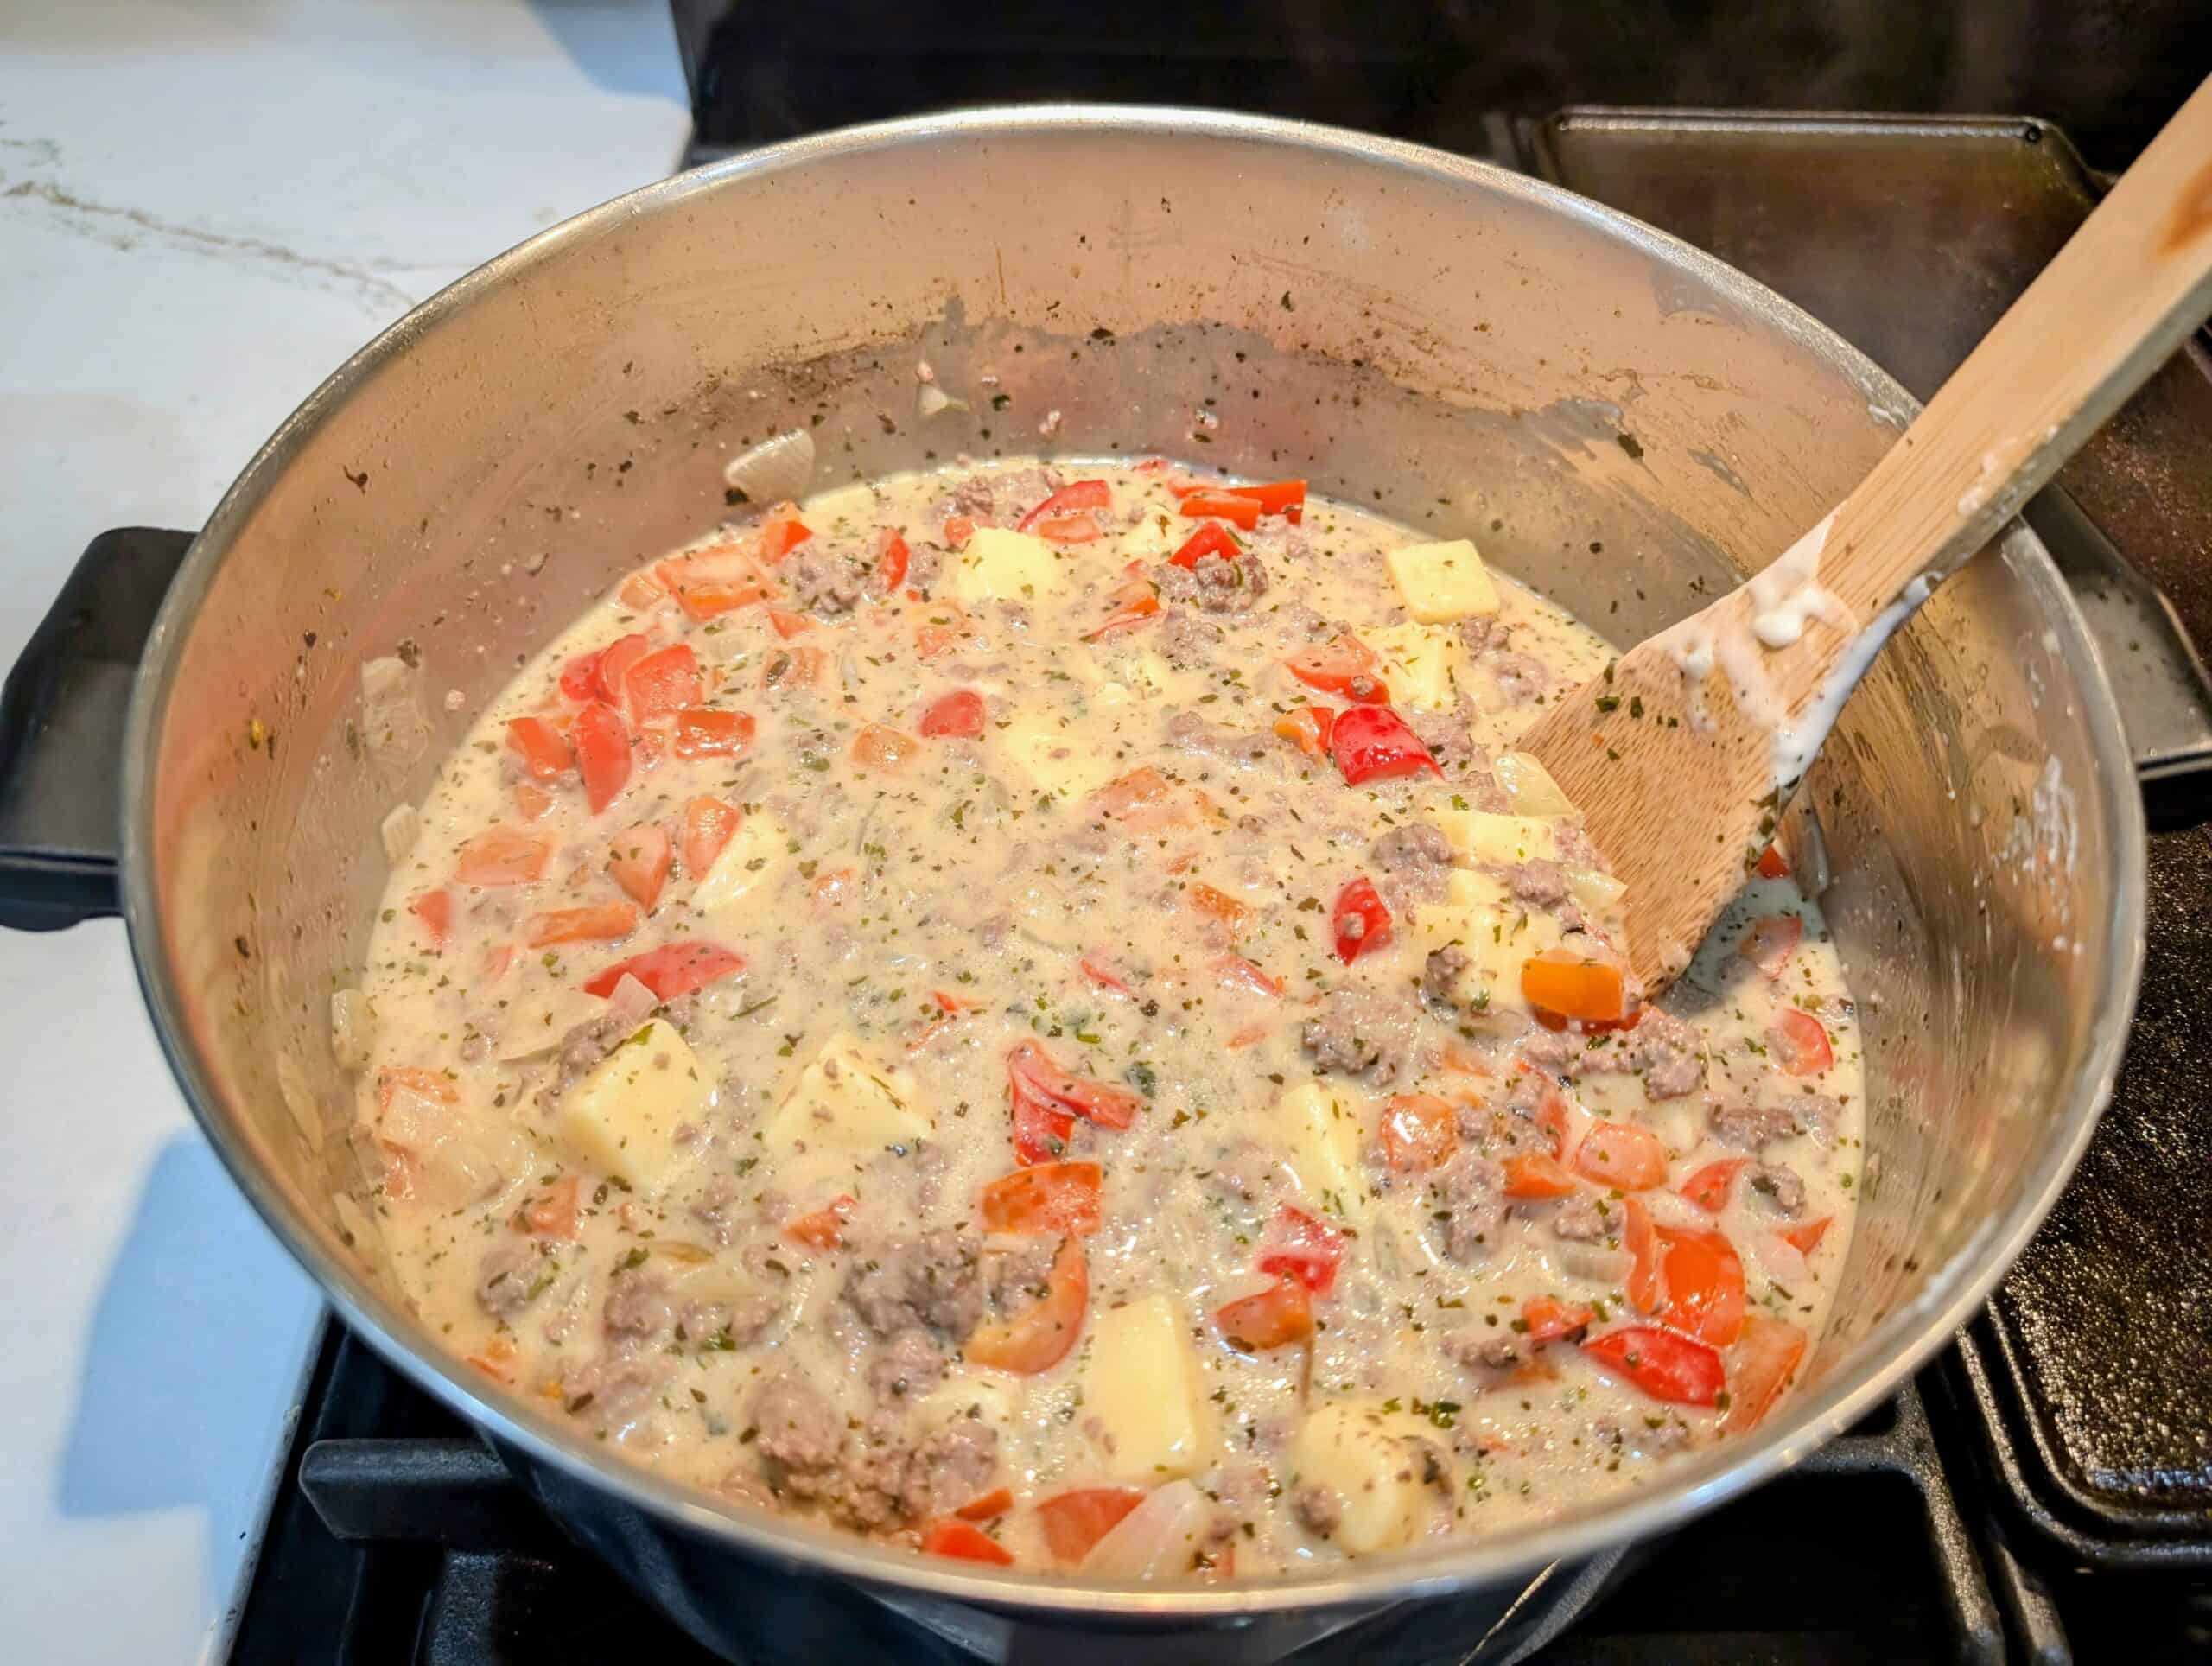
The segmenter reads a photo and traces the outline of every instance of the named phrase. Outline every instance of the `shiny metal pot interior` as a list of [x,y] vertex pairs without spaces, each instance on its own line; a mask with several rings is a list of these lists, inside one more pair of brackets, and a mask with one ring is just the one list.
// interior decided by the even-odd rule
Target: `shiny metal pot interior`
[[[140,678],[126,758],[125,906],[149,998],[181,1080],[237,1180],[352,1322],[414,1377],[484,1428],[556,1512],[704,1637],[734,1644],[763,1580],[738,1578],[748,1561],[833,1578],[772,1582],[899,1613],[998,1653],[1033,1630],[1066,1631],[1109,1652],[1135,1627],[1190,1657],[1275,1654],[1323,1637],[1528,1635],[1616,1545],[1665,1529],[1781,1467],[1866,1411],[1960,1324],[2040,1220],[2086,1141],[2118,1061],[2139,957],[2142,830],[2136,789],[2097,658],[2043,550],[2021,529],[1938,593],[1849,705],[1787,836],[1816,873],[1864,1011],[1872,1103],[1860,1217],[1831,1330],[1802,1388],[1758,1434],[1670,1470],[1665,1483],[1535,1535],[1227,1588],[1116,1590],[938,1563],[681,1492],[466,1370],[397,1301],[343,1135],[353,1102],[326,1033],[328,995],[349,981],[385,877],[377,831],[519,663],[623,569],[718,518],[725,457],[779,428],[812,428],[823,484],[969,452],[1159,453],[1313,482],[1441,534],[1459,533],[1624,644],[1681,614],[1783,547],[1863,474],[1910,410],[1904,394],[1848,347],[1768,292],[1685,246],[1555,189],[1419,148],[1297,124],[1181,111],[1044,108],[925,119],[806,140],[652,186],[538,237],[434,298],[342,368],[269,443],[211,519],[168,601]],[[412,763],[387,770],[359,740],[361,663],[405,645],[423,671]],[[917,418],[915,361],[957,393],[995,372],[1007,407]]]

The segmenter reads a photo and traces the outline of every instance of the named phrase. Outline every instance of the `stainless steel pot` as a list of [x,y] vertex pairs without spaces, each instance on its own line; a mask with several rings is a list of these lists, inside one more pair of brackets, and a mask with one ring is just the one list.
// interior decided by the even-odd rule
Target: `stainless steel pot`
[[[2143,820],[2120,722],[2091,641],[2044,550],[2019,527],[1932,600],[1849,705],[1787,836],[1815,874],[1864,1008],[1871,1100],[1860,1217],[1831,1328],[1800,1391],[1758,1433],[1672,1469],[1662,1483],[1527,1536],[1225,1588],[1111,1588],[932,1561],[687,1493],[618,1459],[546,1408],[497,1391],[442,1350],[397,1300],[343,1133],[353,1102],[328,1040],[328,996],[348,982],[385,876],[376,831],[526,655],[626,567],[718,518],[724,457],[779,428],[812,428],[823,483],[970,451],[1168,452],[1370,500],[1419,528],[1474,534],[1487,554],[1624,643],[1669,621],[1784,546],[1863,474],[1910,412],[1907,396],[1854,351],[1770,293],[1683,245],[1560,191],[1421,148],[1299,124],[1188,111],[1059,107],[921,119],[807,139],[649,187],[532,239],[429,301],[343,366],[265,446],[200,534],[150,634],[123,746],[124,907],[148,1000],[182,1087],[240,1186],[351,1323],[399,1368],[481,1427],[548,1508],[704,1640],[772,1653],[831,1616],[883,1636],[914,1624],[995,1656],[1115,1655],[1140,1636],[1154,1658],[1272,1657],[1330,1642],[1400,1656],[1524,1648],[1587,1596],[1630,1542],[1669,1528],[1782,1469],[1877,1404],[1966,1319],[2043,1217],[2089,1135],[2121,1050],[2141,950]],[[362,664],[397,652],[421,665],[418,724],[364,736]],[[976,412],[917,416],[916,360]]]

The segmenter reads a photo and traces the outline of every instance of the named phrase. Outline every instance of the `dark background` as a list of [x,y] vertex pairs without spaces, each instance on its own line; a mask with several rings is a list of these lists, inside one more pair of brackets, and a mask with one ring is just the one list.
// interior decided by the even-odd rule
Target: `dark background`
[[702,144],[737,146],[861,120],[967,105],[1060,97],[1207,105],[1300,116],[1474,149],[1484,113],[1541,116],[1573,103],[2036,115],[2063,127],[2094,167],[2121,169],[2212,67],[2212,0],[1796,0],[1795,3],[1729,4],[1687,0],[1592,0],[1516,5],[1465,0],[1422,6],[1382,0],[1236,0],[1219,5],[965,4],[925,0],[895,6],[828,0],[777,9],[732,0],[671,0]]

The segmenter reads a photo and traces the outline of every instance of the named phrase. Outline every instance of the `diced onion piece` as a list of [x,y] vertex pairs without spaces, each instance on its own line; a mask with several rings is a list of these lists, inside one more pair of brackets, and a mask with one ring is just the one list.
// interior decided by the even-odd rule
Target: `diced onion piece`
[[816,446],[810,432],[796,429],[774,436],[754,446],[728,462],[722,474],[726,486],[742,493],[747,501],[766,505],[802,498],[810,482],[816,462]]
[[1196,1555],[1202,1548],[1213,1514],[1213,1506],[1191,1481],[1180,1478],[1159,1487],[1098,1542],[1079,1566],[1083,1574],[1105,1579],[1154,1580],[1190,1572]]
[[1608,1248],[1601,1244],[1562,1240],[1554,1246],[1554,1258],[1562,1271],[1569,1275],[1606,1287],[1618,1288],[1627,1279],[1633,1260],[1625,1250]]
[[384,656],[364,661],[360,671],[362,712],[360,731],[364,749],[376,766],[393,776],[403,774],[425,754],[430,737],[430,727],[421,702],[419,672],[397,656]]
[[368,996],[358,989],[347,988],[334,992],[330,1001],[331,1033],[334,1057],[341,1069],[358,1071],[368,1065],[377,1033],[377,1021]]
[[618,981],[608,996],[609,1008],[626,1017],[641,1019],[659,1003],[651,989],[636,977],[626,971]]
[[388,861],[397,865],[411,849],[421,835],[421,817],[416,808],[408,804],[401,804],[390,811],[380,824],[380,836]]
[[1493,765],[1493,775],[1509,799],[1511,814],[1538,817],[1569,817],[1576,813],[1576,808],[1533,754],[1509,751],[1499,754]]

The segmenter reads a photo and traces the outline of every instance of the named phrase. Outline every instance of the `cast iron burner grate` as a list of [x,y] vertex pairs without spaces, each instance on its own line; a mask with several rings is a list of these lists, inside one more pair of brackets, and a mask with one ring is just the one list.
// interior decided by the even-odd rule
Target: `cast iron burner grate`
[[[714,1660],[588,1555],[565,1542],[462,1424],[391,1370],[334,1322],[325,1339],[231,1656],[232,1666],[470,1666],[526,1657],[536,1666],[583,1666],[618,1658],[689,1666]],[[2000,1616],[1943,1469],[1917,1389],[1911,1389],[1788,1476],[1693,1525],[1669,1542],[1544,1658],[1548,1666],[1704,1666],[1750,1661],[1840,1666],[1943,1659],[1992,1666],[2005,1658]],[[902,1630],[896,1641],[810,1638],[804,1653],[761,1652],[759,1662],[887,1659],[950,1666],[964,1657]]]

